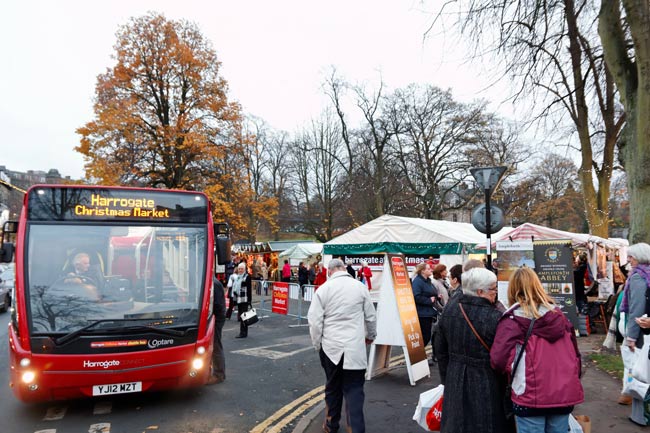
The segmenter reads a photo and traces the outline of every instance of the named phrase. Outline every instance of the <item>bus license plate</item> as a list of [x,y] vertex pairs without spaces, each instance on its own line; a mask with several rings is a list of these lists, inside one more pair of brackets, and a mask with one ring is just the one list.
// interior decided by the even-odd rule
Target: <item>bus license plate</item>
[[142,392],[142,382],[131,382],[127,383],[110,384],[102,385],[97,385],[93,386],[93,396],[97,396],[115,394],[127,393],[138,392]]

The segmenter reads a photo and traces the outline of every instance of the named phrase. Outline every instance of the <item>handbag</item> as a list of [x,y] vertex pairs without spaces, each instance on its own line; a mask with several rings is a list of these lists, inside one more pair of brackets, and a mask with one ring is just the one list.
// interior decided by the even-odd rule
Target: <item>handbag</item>
[[248,326],[249,326],[258,322],[259,320],[258,315],[257,317],[256,309],[251,307],[249,310],[241,314],[241,319],[244,324]]
[[514,411],[512,399],[512,385],[515,375],[517,369],[523,354],[529,338],[532,333],[533,328],[536,318],[533,317],[530,324],[526,335],[512,370],[510,380],[509,380],[505,390],[503,407],[505,416],[508,420],[512,419],[514,415]]

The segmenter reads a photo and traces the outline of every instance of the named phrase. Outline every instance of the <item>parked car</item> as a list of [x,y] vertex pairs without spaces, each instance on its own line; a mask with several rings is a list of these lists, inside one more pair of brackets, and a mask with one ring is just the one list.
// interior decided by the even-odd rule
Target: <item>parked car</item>
[[15,284],[15,273],[13,268],[10,268],[0,273],[0,312],[4,312],[8,310],[11,304],[11,296],[13,292]]

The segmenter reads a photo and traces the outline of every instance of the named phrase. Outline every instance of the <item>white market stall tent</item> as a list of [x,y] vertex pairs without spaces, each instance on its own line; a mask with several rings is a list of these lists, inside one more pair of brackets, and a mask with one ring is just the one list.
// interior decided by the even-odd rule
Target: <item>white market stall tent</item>
[[[440,220],[434,220],[388,215],[384,215],[331,240],[323,245],[323,252],[325,261],[334,256],[392,253],[402,253],[406,255],[440,255],[440,262],[449,267],[463,262],[469,253],[473,252],[476,245],[485,241],[486,236],[474,228],[472,224]],[[379,285],[381,280],[381,272],[375,272],[373,276],[373,289]],[[496,236],[513,229],[509,227],[501,230],[492,236]]]
[[318,260],[318,257],[322,255],[323,247],[323,243],[301,243],[295,245],[279,254],[278,259],[282,262],[288,259],[291,266],[296,266],[301,262],[313,262]]
[[[627,263],[627,248],[629,244],[626,239],[612,238],[607,239],[589,234],[583,234],[568,232],[530,223],[525,223],[517,227],[502,233],[491,238],[493,243],[500,241],[520,241],[549,240],[570,239],[573,249],[587,250],[590,276],[596,279],[602,284],[602,278],[606,278],[605,283],[612,280],[615,270],[607,267],[607,261],[612,262],[617,267]],[[476,246],[478,250],[485,249],[486,241]],[[617,256],[619,263],[614,263]]]
[[[589,249],[590,244],[602,246],[607,248],[620,250],[628,246],[628,241],[624,239],[607,239],[589,234],[581,234],[564,231],[530,223],[525,223],[517,227],[507,230],[503,230],[491,237],[492,244],[498,241],[536,240],[570,239],[574,248],[582,248]],[[485,240],[477,245],[477,249],[485,249],[486,244]]]

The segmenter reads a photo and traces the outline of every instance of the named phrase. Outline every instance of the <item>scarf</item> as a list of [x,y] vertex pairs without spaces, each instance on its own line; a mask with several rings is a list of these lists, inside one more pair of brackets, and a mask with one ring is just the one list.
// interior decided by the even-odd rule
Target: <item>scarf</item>
[[232,288],[232,295],[238,304],[241,303],[248,303],[248,300],[246,287],[242,287],[242,283],[245,281],[248,274],[244,272],[243,274],[237,275],[234,280]]
[[623,299],[621,303],[620,310],[622,312],[628,313],[629,307],[629,288],[631,277],[636,274],[640,275],[644,279],[646,283],[646,287],[650,286],[650,264],[639,264],[633,268],[628,277],[625,284],[624,289]]

